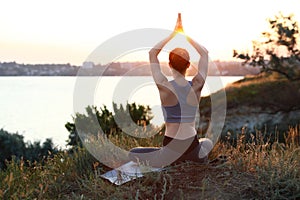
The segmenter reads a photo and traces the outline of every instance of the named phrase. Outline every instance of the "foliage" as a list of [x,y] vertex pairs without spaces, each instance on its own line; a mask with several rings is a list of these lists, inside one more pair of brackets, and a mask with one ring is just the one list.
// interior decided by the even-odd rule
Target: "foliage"
[[273,18],[268,20],[270,28],[270,30],[262,33],[262,41],[253,41],[253,51],[251,56],[249,53],[238,53],[235,49],[233,56],[234,57],[244,60],[244,64],[248,63],[253,66],[257,66],[261,67],[261,71],[266,72],[276,72],[284,76],[290,80],[300,80],[300,62],[299,37],[299,27],[298,22],[294,19],[292,14],[285,16],[281,13]]
[[149,125],[151,120],[153,117],[149,106],[137,105],[134,103],[131,104],[127,103],[125,109],[122,104],[118,107],[116,103],[113,103],[114,114],[110,111],[105,106],[99,111],[97,107],[93,106],[87,106],[85,114],[80,113],[76,113],[73,118],[73,122],[67,122],[65,126],[70,133],[68,143],[68,145],[75,147],[78,146],[83,147],[79,136],[78,131],[81,131],[85,133],[89,133],[93,135],[97,135],[100,131],[107,135],[114,134],[118,134],[122,132],[122,127],[127,127],[133,124],[140,126],[144,126]]
[[54,154],[58,151],[55,147],[54,149],[53,143],[51,139],[46,139],[46,140],[41,146],[40,142],[29,143],[25,143],[24,141],[24,137],[23,136],[16,133],[12,134],[2,129],[0,129],[0,144],[1,148],[0,161],[0,170],[6,168],[6,162],[14,159],[15,161],[19,161],[22,159],[29,162],[40,161],[45,158],[50,154]]

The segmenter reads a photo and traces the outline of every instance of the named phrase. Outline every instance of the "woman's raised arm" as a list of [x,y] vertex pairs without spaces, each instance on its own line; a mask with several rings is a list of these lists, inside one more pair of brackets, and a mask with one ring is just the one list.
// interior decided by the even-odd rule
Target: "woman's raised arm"
[[195,76],[192,81],[193,83],[193,87],[196,92],[198,91],[200,93],[203,87],[207,76],[208,70],[208,52],[206,49],[206,48],[199,44],[191,38],[187,36],[187,39],[189,43],[193,46],[200,55],[200,59],[198,63],[198,72]]
[[149,52],[150,68],[151,66],[152,75],[156,84],[162,84],[166,81],[168,81],[164,74],[162,73],[159,61],[158,59],[158,55],[161,51],[164,46],[176,35],[176,32],[174,31],[166,38],[154,46]]

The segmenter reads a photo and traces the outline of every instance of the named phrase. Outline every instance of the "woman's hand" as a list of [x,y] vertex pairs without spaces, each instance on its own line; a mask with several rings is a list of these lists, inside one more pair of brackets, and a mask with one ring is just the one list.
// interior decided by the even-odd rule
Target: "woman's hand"
[[175,32],[180,33],[184,33],[182,22],[181,17],[181,13],[178,13],[178,16],[176,24],[174,31]]

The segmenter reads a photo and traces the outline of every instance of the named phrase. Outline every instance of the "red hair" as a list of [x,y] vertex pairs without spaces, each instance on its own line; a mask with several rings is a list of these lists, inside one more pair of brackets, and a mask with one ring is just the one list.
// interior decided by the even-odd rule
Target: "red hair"
[[172,50],[169,55],[169,61],[170,67],[174,68],[174,69],[183,74],[184,73],[185,73],[187,68],[189,67],[190,63],[189,58],[190,60],[189,54],[186,49],[180,48],[176,48]]

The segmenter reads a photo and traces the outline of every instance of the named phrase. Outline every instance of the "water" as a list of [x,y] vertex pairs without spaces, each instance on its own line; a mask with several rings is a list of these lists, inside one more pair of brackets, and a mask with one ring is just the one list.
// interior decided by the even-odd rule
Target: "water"
[[[46,138],[51,138],[56,146],[60,148],[64,148],[69,134],[64,126],[67,122],[71,122],[74,115],[73,101],[76,77],[0,77],[0,112],[0,127],[12,133],[17,132],[24,136],[24,141],[39,141],[43,142]],[[153,123],[158,124],[164,123],[161,112],[158,91],[151,77],[103,77],[100,79],[96,77],[84,77],[88,80],[97,80],[97,88],[94,92],[94,97],[93,101],[96,106],[101,107],[105,104],[112,112],[112,101],[119,103],[129,102],[130,103],[135,102],[139,104],[149,105],[152,109],[154,116]],[[243,77],[221,77],[221,84],[217,84],[220,79],[217,77],[208,77],[207,82],[201,96],[206,96],[218,90],[227,84],[244,78]],[[132,87],[132,90],[125,90]]]

